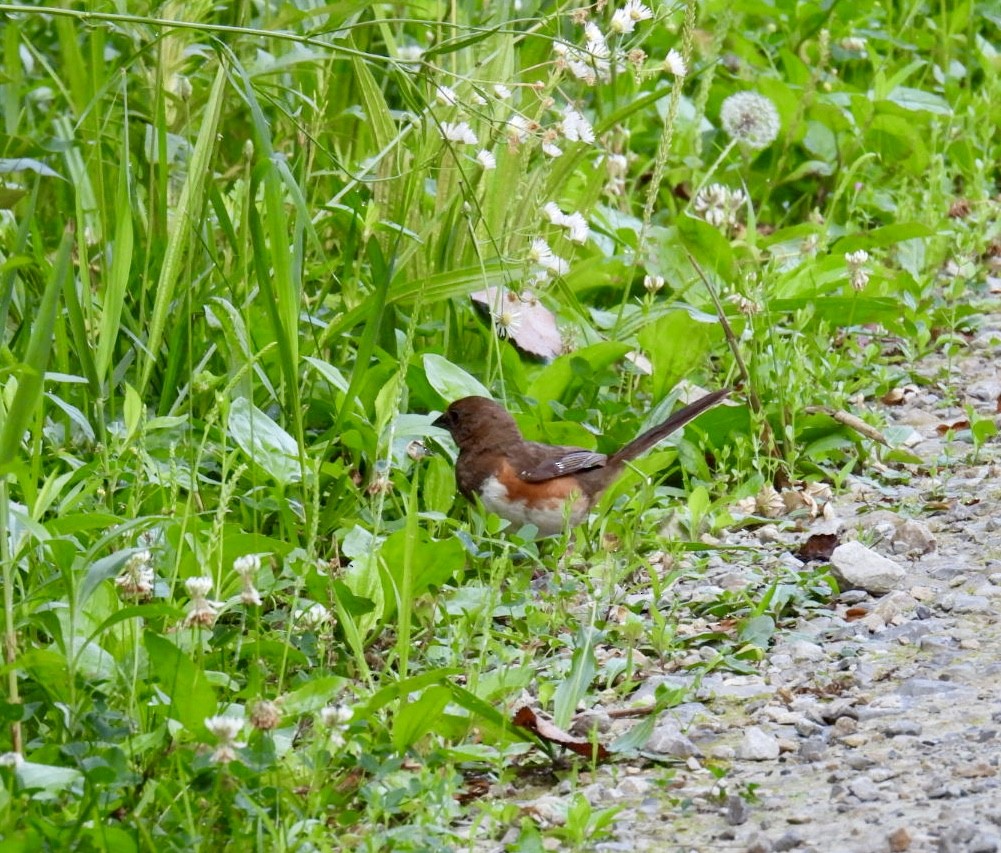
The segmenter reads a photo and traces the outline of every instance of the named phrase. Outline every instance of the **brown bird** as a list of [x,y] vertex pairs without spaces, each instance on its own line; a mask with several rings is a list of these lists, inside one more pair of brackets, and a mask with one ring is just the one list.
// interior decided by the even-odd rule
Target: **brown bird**
[[504,407],[491,399],[475,396],[465,397],[452,403],[433,424],[448,430],[460,450],[456,464],[456,478],[460,492],[469,499],[478,496],[487,510],[518,524],[532,523],[544,537],[563,531],[566,506],[571,526],[582,523],[602,493],[622,472],[627,463],[648,451],[662,439],[725,398],[731,389],[723,389],[711,393],[680,409],[659,425],[645,432],[611,455],[568,446],[554,446],[525,440],[514,419]]

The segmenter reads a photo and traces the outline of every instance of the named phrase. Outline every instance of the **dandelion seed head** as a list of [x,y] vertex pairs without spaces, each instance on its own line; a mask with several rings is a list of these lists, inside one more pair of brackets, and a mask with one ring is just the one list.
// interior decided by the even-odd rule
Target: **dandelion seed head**
[[730,96],[723,101],[720,114],[722,126],[729,136],[743,143],[752,149],[759,150],[768,146],[777,138],[780,128],[780,120],[774,105],[770,99],[755,92],[741,92]]

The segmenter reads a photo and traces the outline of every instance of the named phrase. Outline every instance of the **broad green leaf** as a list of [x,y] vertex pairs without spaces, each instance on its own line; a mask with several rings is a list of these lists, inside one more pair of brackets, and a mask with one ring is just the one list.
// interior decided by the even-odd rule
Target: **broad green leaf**
[[315,712],[324,707],[337,697],[344,686],[346,680],[340,676],[323,676],[310,679],[300,687],[287,693],[282,696],[282,712],[290,719],[303,714]]
[[644,352],[648,355],[653,367],[652,382],[654,399],[660,400],[684,377],[704,364],[713,336],[717,329],[714,317],[711,323],[695,318],[690,312],[678,310],[669,314],[641,330],[638,337]]
[[[465,564],[465,551],[459,541],[453,537],[435,541],[425,529],[418,530],[412,538],[408,538],[407,531],[400,529],[384,541],[379,551],[380,564],[384,573],[384,618],[389,619],[395,611],[398,594],[409,600],[426,592],[432,587],[439,587],[462,570]],[[412,549],[411,559],[412,587],[409,591],[401,589],[404,578],[405,551],[408,547]]]
[[903,86],[898,86],[886,96],[887,100],[907,110],[927,112],[932,114],[946,116],[952,115],[953,111],[948,102],[941,96],[931,92]]
[[575,369],[575,362],[583,362],[593,372],[601,371],[625,356],[633,348],[626,344],[615,341],[604,341],[559,357],[544,368],[528,388],[527,395],[539,401],[557,400],[568,403],[577,383],[585,381],[580,372]]
[[301,472],[296,441],[266,414],[243,397],[238,397],[230,406],[228,425],[229,435],[249,459],[266,471],[277,483],[286,486],[301,479]]
[[144,641],[148,654],[150,668],[155,679],[171,701],[171,717],[179,721],[192,733],[203,731],[205,718],[215,715],[217,709],[217,701],[215,693],[205,673],[177,646],[169,640],[150,631],[145,631]]
[[490,392],[476,379],[464,370],[441,356],[433,353],[423,355],[423,362],[425,371],[429,384],[449,403],[466,396],[476,396],[491,397]]
[[397,712],[393,720],[391,735],[394,747],[400,752],[404,752],[435,727],[437,720],[447,705],[451,697],[450,687],[443,685],[435,685],[426,689],[417,699],[406,702]]
[[17,766],[16,773],[19,784],[29,792],[42,791],[49,795],[59,794],[68,788],[77,784],[82,785],[84,781],[84,776],[80,771],[74,768],[35,763],[30,761],[24,761]]

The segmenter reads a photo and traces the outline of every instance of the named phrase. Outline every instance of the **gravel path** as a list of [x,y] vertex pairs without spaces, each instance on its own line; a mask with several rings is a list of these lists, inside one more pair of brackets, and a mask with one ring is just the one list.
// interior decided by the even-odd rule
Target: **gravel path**
[[[944,401],[958,399],[994,421],[1001,396],[1001,316],[992,314],[959,359],[929,358],[919,368],[929,383],[906,391],[900,404],[882,409],[888,424],[913,429],[911,450],[924,464],[908,466],[909,478],[873,463],[864,478],[849,479],[848,488],[805,532],[779,525],[731,534],[726,543],[755,545],[754,555],[715,557],[705,578],[671,588],[672,595],[704,597],[798,563],[793,555],[809,531],[839,528],[842,541],[858,539],[891,563],[889,576],[866,581],[872,592],[847,588],[833,605],[803,616],[791,631],[785,630],[752,675],[711,674],[704,679],[693,701],[662,714],[646,749],[673,759],[673,766],[609,764],[546,792],[513,789],[503,792],[542,822],[557,821],[572,791],[581,791],[595,808],[622,806],[610,838],[595,841],[589,849],[609,851],[811,851],[857,853],[876,851],[1001,851],[1001,502],[1001,441],[995,436],[976,452],[968,431],[957,430],[947,441],[938,428],[967,416],[964,409]],[[691,684],[685,671],[652,677],[645,687]],[[608,739],[636,721],[613,720]],[[501,849],[518,835],[514,830],[501,843],[480,849]]]

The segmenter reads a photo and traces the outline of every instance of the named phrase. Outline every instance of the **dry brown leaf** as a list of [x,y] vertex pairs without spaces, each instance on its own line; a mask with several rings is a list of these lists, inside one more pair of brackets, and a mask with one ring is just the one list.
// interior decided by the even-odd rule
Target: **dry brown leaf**
[[604,745],[587,738],[576,737],[561,729],[551,721],[541,716],[533,709],[526,705],[518,709],[515,713],[512,720],[513,724],[529,730],[545,741],[556,744],[572,751],[590,760],[607,760],[611,754]]

